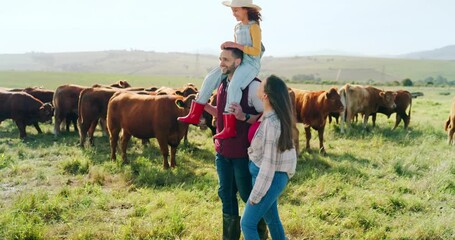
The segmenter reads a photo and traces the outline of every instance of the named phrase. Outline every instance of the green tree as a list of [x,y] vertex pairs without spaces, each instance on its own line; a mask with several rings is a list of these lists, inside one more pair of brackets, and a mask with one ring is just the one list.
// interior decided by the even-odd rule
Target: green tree
[[402,85],[405,86],[413,86],[413,83],[411,79],[407,78],[402,80]]

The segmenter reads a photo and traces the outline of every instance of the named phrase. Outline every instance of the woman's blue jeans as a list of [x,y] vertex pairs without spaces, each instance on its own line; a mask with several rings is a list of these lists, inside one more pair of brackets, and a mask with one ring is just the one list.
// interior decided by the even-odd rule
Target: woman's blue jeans
[[[242,200],[246,202],[252,189],[252,178],[248,168],[248,164],[249,162],[248,158],[226,158],[217,152],[215,161],[216,163],[216,167],[219,179],[219,185],[218,194],[222,202],[222,213],[234,216],[239,216],[239,210],[237,196],[238,191]],[[257,223],[256,225],[256,231],[257,229]]]
[[[265,196],[261,200],[260,202],[253,205],[249,202],[245,205],[245,209],[241,221],[241,227],[245,240],[259,240],[259,237],[257,229],[257,225],[261,218],[264,218],[269,230],[271,236],[273,240],[277,240],[286,239],[284,231],[278,212],[277,204],[278,198],[286,187],[288,180],[287,172],[275,172],[271,185]],[[260,169],[251,161],[249,164],[249,169],[253,179],[253,187]]]

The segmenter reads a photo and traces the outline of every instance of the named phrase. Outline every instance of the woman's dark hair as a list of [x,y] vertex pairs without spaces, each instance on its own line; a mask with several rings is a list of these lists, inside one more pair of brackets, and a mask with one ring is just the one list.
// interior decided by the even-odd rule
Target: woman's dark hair
[[271,105],[279,119],[281,123],[281,134],[278,143],[278,147],[280,151],[284,151],[293,148],[293,134],[292,129],[295,123],[294,114],[293,116],[292,106],[288,90],[288,88],[282,79],[274,75],[271,75],[266,79],[264,87],[264,93],[267,94],[269,100]]
[[260,21],[262,21],[262,16],[260,12],[255,8],[247,7],[243,7],[248,10],[247,11],[248,19],[251,21],[256,21],[260,26]]

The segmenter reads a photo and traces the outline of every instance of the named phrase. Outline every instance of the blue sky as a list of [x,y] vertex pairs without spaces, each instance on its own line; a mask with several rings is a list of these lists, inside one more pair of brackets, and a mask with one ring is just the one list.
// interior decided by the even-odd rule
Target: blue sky
[[[224,41],[233,39],[233,28],[236,23],[230,9],[222,5],[220,0],[38,0],[0,0],[0,53],[51,52],[64,52],[133,49],[162,52],[194,52],[218,54],[220,44]],[[263,35],[263,42],[268,56],[290,56],[317,53],[326,50],[352,54],[369,55],[394,55],[423,50],[430,50],[449,45],[455,44],[455,0],[261,0],[253,1],[262,7],[263,20],[261,24]]]

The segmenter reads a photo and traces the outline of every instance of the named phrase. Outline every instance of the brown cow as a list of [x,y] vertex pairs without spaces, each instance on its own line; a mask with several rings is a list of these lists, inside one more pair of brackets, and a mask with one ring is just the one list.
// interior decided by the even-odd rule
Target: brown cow
[[107,114],[107,108],[109,100],[118,90],[99,87],[94,88],[89,88],[83,89],[80,93],[78,105],[78,118],[80,141],[80,146],[83,147],[88,133],[90,145],[94,146],[94,140],[93,135],[99,120],[105,121]]
[[[69,125],[72,121],[75,131],[78,131],[77,123],[78,115],[78,107],[79,95],[81,91],[88,88],[84,86],[74,85],[69,85],[64,85],[57,88],[55,92],[53,101],[55,109],[55,113],[54,134],[57,136],[60,132],[60,126],[63,121],[66,121],[66,130],[69,131]],[[115,89],[119,87],[121,88],[130,87],[130,84],[125,81],[120,81],[109,86]],[[102,85],[96,84],[92,87],[102,87]]]
[[156,90],[157,95],[178,95],[186,97],[192,94],[197,94],[198,92],[197,88],[192,85],[185,85],[185,86],[181,88],[176,88],[178,89],[163,86],[157,89]]
[[120,88],[122,89],[129,88],[132,86],[125,80],[120,80],[117,82],[112,84],[107,86],[108,85],[95,84],[91,86],[93,87],[97,87],[114,88]]
[[370,115],[377,112],[380,106],[382,106],[391,109],[395,108],[395,104],[394,100],[397,93],[390,91],[383,91],[379,89],[375,88],[371,86],[367,86],[353,85],[347,84],[341,88],[339,92],[344,109],[341,115],[341,122],[340,127],[341,133],[344,133],[344,124],[346,123],[348,128],[355,114],[359,113],[363,113],[363,126],[365,130],[367,122]]
[[45,104],[38,99],[24,92],[8,92],[0,91],[0,122],[6,119],[12,119],[16,124],[19,130],[20,134],[20,138],[26,138],[26,125],[34,125],[38,132],[41,133],[41,130],[38,125],[38,122],[44,122],[52,120],[53,110],[52,106],[48,103]]
[[[55,108],[55,112],[54,133],[57,136],[60,132],[60,126],[62,122],[66,120],[67,126],[67,131],[69,131],[69,123],[75,119],[77,120],[78,108],[78,103],[79,95],[82,90],[87,87],[76,85],[64,85],[58,87],[54,93],[53,104]],[[75,125],[73,121],[74,130],[77,131],[77,122]]]
[[[409,125],[411,116],[412,100],[412,96],[410,92],[405,90],[400,90],[396,91],[396,96],[394,101],[396,106],[394,109],[390,109],[382,106],[379,107],[378,112],[378,113],[382,113],[384,114],[389,118],[391,114],[396,113],[396,118],[395,125],[393,128],[394,130],[398,126],[402,119],[403,119],[404,123],[404,128],[406,129]],[[375,125],[376,117],[376,113],[372,113],[372,118],[373,128]],[[406,111],[409,106],[409,110],[407,115]]]
[[318,131],[319,141],[320,146],[319,151],[322,154],[326,154],[325,148],[323,142],[325,125],[329,113],[334,112],[343,112],[343,107],[340,96],[334,87],[327,91],[309,91],[294,89],[296,96],[296,102],[297,120],[299,123],[303,123],[306,135],[306,149],[310,151],[311,129],[312,128]]
[[7,90],[10,92],[25,92],[29,94],[38,99],[44,103],[50,103],[52,104],[53,99],[54,91],[45,89],[38,87],[29,87],[25,88],[18,88]]
[[94,132],[99,121],[101,124],[102,130],[107,134],[108,134],[105,122],[106,122],[107,112],[108,103],[110,99],[116,92],[121,91],[128,91],[140,94],[153,95],[157,95],[153,92],[144,91],[144,88],[131,88],[121,89],[115,88],[93,87],[82,90],[79,96],[78,109],[78,119],[80,142],[80,146],[83,147],[88,133],[90,145],[94,146]]
[[110,100],[108,105],[107,120],[107,124],[110,137],[111,155],[112,160],[116,160],[116,150],[120,131],[123,130],[121,141],[122,158],[124,163],[128,163],[126,152],[128,142],[132,135],[140,139],[157,138],[163,158],[163,168],[169,168],[168,158],[169,154],[168,144],[171,146],[171,168],[176,166],[175,156],[177,148],[180,142],[188,128],[188,124],[178,121],[177,117],[188,115],[192,99],[195,99],[195,95],[191,95],[185,98],[181,96],[174,95],[154,96],[141,95],[128,92],[118,92]]
[[452,105],[448,120],[446,121],[445,126],[445,131],[447,131],[448,135],[448,145],[455,144],[453,140],[453,136],[455,132],[455,96],[452,101]]

